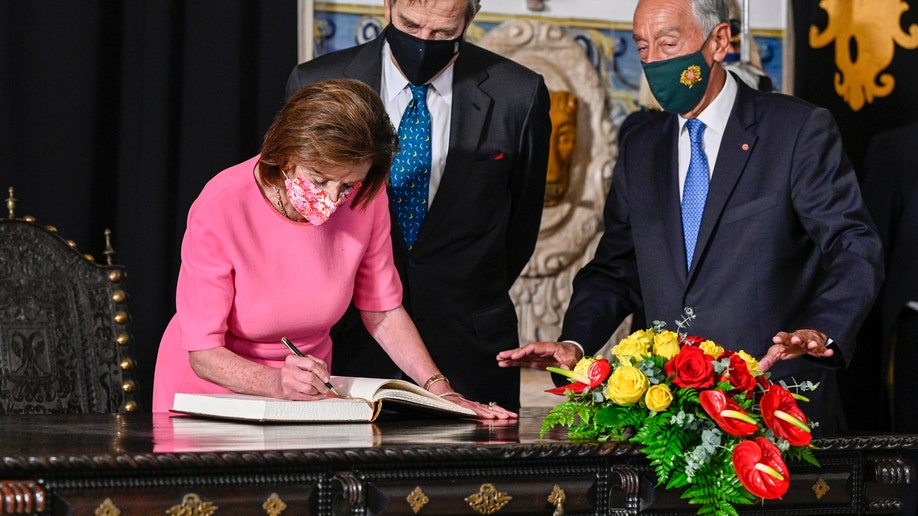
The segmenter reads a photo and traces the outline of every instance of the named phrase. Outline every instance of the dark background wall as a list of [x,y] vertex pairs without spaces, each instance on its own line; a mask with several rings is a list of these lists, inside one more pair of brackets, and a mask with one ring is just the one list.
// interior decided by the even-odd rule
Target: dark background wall
[[127,266],[132,322],[140,363],[143,409],[148,410],[154,361],[160,335],[173,312],[180,243],[188,208],[207,180],[222,169],[257,154],[263,134],[283,101],[286,78],[296,61],[296,0],[189,0],[105,1],[1,0],[0,5],[0,187],[5,200],[8,186],[15,186],[18,216],[33,215],[39,222],[56,226],[63,237],[75,241],[81,251],[103,259],[104,228],[112,228],[116,262]]
[[[76,242],[82,251],[102,258],[104,228],[112,228],[116,262],[127,266],[133,328],[138,347],[144,407],[148,410],[153,367],[160,335],[173,312],[180,243],[189,206],[207,180],[222,169],[257,154],[264,131],[283,102],[286,78],[296,61],[296,0],[76,0],[0,0],[0,193],[14,185],[18,202],[17,215],[34,215],[40,222],[57,226],[61,235]],[[888,71],[898,80],[895,91],[854,110],[835,93],[835,44],[848,44],[856,54],[868,42],[842,38],[827,47],[811,48],[807,36],[812,25],[824,29],[829,19],[817,0],[792,0],[797,47],[785,51],[794,53],[795,95],[829,108],[838,120],[846,147],[860,172],[867,144],[874,134],[918,120],[918,49],[898,49]],[[885,430],[884,364],[880,363],[875,325],[869,320],[844,386],[853,428]],[[918,0],[910,0],[899,24],[904,31],[918,21]]]

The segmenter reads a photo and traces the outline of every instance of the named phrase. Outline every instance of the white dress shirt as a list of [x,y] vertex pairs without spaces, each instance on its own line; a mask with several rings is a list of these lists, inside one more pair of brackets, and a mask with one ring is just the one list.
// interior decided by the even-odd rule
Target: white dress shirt
[[[428,210],[433,201],[444,172],[448,150],[451,114],[453,71],[454,65],[452,64],[431,82],[427,95],[427,104],[431,117],[432,138],[431,142],[432,164],[428,200]],[[397,128],[403,114],[412,98],[408,80],[404,77],[391,58],[389,43],[385,41],[383,49],[383,64],[380,90],[382,99],[392,123]]]
[[[703,145],[709,168],[709,179],[712,177],[721,142],[737,93],[737,86],[735,80],[731,74],[727,73],[724,86],[720,92],[714,99],[696,118],[706,125],[703,135]],[[686,119],[679,115],[679,122],[680,127],[678,144],[679,162],[679,190],[681,199],[691,155],[691,143],[688,131],[685,125]]]

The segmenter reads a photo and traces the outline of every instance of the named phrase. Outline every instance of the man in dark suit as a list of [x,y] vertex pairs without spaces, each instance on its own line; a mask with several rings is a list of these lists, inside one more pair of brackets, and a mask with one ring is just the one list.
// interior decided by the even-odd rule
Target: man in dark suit
[[884,353],[883,365],[893,367],[893,430],[902,433],[918,433],[918,413],[912,404],[918,396],[918,375],[914,366],[918,361],[918,258],[918,164],[909,150],[918,146],[918,123],[879,134],[871,140],[865,159],[867,170],[864,186],[864,199],[877,225],[885,250],[887,274],[877,305],[881,323],[881,331]]
[[[388,25],[379,38],[365,44],[325,55],[294,68],[287,86],[288,95],[307,84],[338,77],[358,79],[378,90],[396,127],[412,97],[409,86],[428,85],[427,98],[433,134],[429,208],[414,242],[407,242],[393,210],[392,239],[395,259],[404,285],[404,305],[412,317],[433,358],[456,390],[470,398],[492,400],[511,410],[519,409],[519,371],[500,369],[493,360],[497,351],[519,345],[518,320],[508,291],[534,251],[540,223],[551,128],[548,91],[541,76],[513,62],[462,40],[479,7],[478,0],[383,0]],[[334,374],[398,378],[401,374],[364,329],[355,313],[348,313],[334,332]],[[396,197],[390,187],[390,205],[395,211]]]
[[[815,435],[835,432],[843,423],[835,369],[851,358],[855,335],[874,298],[882,279],[881,244],[866,212],[852,167],[842,148],[839,133],[830,112],[790,97],[755,91],[724,71],[722,63],[730,41],[727,7],[723,0],[640,0],[634,15],[634,39],[652,91],[665,111],[632,130],[620,149],[604,214],[605,229],[594,258],[576,276],[559,343],[535,343],[497,355],[503,367],[559,365],[572,368],[583,353],[595,354],[626,315],[643,308],[647,321],[677,322],[687,306],[695,310],[688,333],[714,340],[728,349],[744,350],[760,359],[761,370],[771,370],[773,380],[822,382],[803,409],[822,425]],[[690,210],[700,198],[699,219],[692,219]],[[695,144],[691,128],[701,127],[700,137]],[[700,184],[708,193],[699,195]]]

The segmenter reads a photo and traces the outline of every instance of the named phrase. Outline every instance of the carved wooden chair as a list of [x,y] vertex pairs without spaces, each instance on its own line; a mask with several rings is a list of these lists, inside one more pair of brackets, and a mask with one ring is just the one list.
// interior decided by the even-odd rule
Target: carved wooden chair
[[110,242],[110,231],[106,230],[105,265],[96,264],[90,255],[81,254],[74,243],[59,236],[53,226],[40,226],[33,217],[15,218],[16,200],[11,186],[7,200],[8,218],[0,218],[0,414],[47,413],[106,413],[136,411],[133,348],[125,287],[126,272],[122,266],[112,264],[113,252]]

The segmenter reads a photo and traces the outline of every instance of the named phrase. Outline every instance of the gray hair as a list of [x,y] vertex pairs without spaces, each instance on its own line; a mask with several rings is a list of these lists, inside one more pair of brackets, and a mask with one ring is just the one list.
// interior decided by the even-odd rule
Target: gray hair
[[[466,9],[465,20],[467,24],[470,23],[477,13],[480,8],[480,0],[468,0],[467,8]],[[425,0],[405,0],[411,3],[418,2],[423,4],[426,3]],[[390,5],[394,5],[397,0],[390,0]]]
[[701,27],[704,37],[708,37],[717,25],[724,23],[729,23],[729,9],[726,0],[692,0],[692,5],[695,16]]

